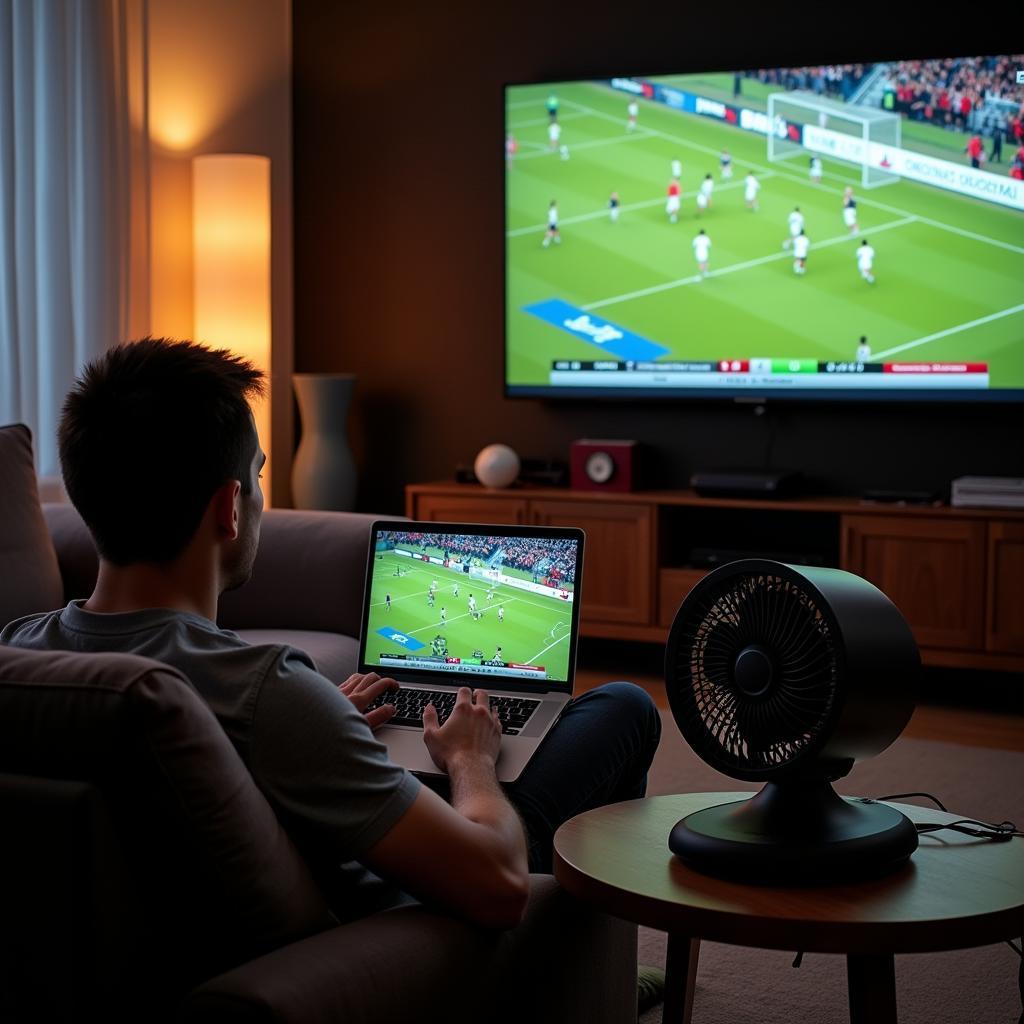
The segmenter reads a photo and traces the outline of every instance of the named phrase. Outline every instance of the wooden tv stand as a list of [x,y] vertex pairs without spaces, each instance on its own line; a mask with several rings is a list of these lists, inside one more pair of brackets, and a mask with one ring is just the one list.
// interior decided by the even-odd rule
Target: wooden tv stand
[[688,490],[607,494],[546,487],[516,487],[497,491],[469,484],[433,483],[406,487],[406,515],[418,520],[579,526],[588,534],[581,620],[583,636],[664,643],[680,601],[708,569],[701,567],[710,551],[725,557],[759,556],[843,568],[878,585],[899,607],[911,625],[926,665],[1024,672],[1024,512],[868,503],[854,498],[820,497],[790,500],[705,499]]

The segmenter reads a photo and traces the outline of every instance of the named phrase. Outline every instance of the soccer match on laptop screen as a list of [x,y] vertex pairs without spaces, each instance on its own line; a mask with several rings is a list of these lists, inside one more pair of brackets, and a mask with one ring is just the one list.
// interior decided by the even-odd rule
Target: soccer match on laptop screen
[[636,394],[663,396],[998,400],[1024,400],[1024,56],[1009,55],[510,85],[506,87],[505,202],[506,391],[509,395]]
[[499,675],[525,682],[566,682],[570,677],[570,640],[573,624],[580,545],[577,538],[423,532],[380,529],[376,533],[364,633],[364,665],[379,667],[380,672],[422,671],[451,673],[445,682],[456,683],[458,674]]

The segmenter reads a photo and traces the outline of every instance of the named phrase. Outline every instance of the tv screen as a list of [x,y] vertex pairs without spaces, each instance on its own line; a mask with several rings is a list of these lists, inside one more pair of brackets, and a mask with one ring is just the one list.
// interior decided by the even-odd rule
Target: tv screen
[[505,383],[508,396],[576,396],[1024,401],[1024,55],[941,59],[512,85],[505,89]]

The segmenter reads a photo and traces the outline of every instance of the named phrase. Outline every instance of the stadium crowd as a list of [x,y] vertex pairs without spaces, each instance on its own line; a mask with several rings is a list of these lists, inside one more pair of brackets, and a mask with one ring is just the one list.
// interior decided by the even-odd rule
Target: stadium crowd
[[755,78],[763,84],[776,85],[787,90],[808,90],[817,94],[848,100],[861,82],[865,74],[870,71],[872,65],[856,64],[824,65],[809,67],[761,69],[746,72],[746,77]]
[[971,127],[971,113],[982,108],[986,101],[1000,100],[1012,103],[1017,107],[1018,124],[1024,103],[1024,85],[1016,84],[1016,69],[1024,66],[1024,56],[999,56],[900,61],[893,66],[888,86],[895,97],[895,110],[917,120],[922,120],[961,130]]
[[[505,564],[533,573],[537,566],[547,563],[541,571],[547,576],[555,576],[564,581],[574,583],[575,565],[574,550],[575,542],[565,539],[546,539],[542,540],[522,538],[510,542],[508,538],[493,536],[444,534],[445,551],[486,561],[499,550],[503,551]],[[428,541],[437,539],[437,535],[427,535],[421,532],[409,531],[393,531],[389,536],[397,543],[404,543],[423,547]]]

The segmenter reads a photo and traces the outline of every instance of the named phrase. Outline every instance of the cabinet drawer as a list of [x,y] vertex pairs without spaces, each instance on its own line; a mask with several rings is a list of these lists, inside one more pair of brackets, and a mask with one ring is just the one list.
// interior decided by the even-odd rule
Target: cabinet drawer
[[508,524],[523,524],[527,522],[527,504],[525,500],[509,496],[472,496],[419,494],[416,498],[412,515],[415,519],[437,522]]
[[659,571],[658,624],[665,627],[671,627],[681,602],[697,582],[705,576],[707,571],[702,569],[670,568]]
[[986,650],[996,653],[1015,654],[1024,653],[1024,522],[996,521],[988,525],[988,570],[986,612]]

